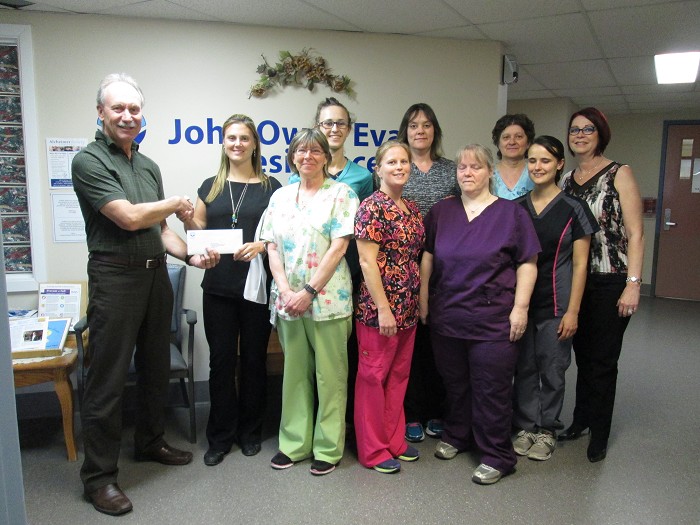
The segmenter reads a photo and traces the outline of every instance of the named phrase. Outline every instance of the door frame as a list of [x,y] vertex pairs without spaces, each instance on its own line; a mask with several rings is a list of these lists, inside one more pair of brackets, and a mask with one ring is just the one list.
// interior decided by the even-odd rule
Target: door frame
[[668,142],[668,131],[670,126],[677,125],[696,125],[700,126],[700,120],[696,119],[691,119],[687,120],[664,120],[663,126],[661,156],[658,192],[657,200],[655,229],[651,283],[651,288],[650,293],[651,297],[656,297],[656,286],[657,268],[659,253],[659,241],[663,220],[663,195],[665,179],[666,162]]

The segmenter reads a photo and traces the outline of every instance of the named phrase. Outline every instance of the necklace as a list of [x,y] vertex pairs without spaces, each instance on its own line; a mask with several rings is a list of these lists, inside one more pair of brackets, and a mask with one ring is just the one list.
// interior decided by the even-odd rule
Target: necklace
[[581,181],[592,173],[596,173],[597,169],[600,165],[603,159],[602,157],[601,157],[597,164],[592,168],[588,170],[583,170],[579,165],[579,174],[577,178]]
[[247,191],[252,174],[246,182],[236,205],[234,206],[231,181],[229,179],[228,181],[231,203],[232,210],[231,219],[231,227],[232,229],[236,227],[238,220],[238,213],[240,209],[243,199]]
[[466,202],[462,199],[463,204],[466,210],[473,215],[479,212],[489,204],[492,202],[490,196],[487,200],[478,205],[474,208],[469,207]]

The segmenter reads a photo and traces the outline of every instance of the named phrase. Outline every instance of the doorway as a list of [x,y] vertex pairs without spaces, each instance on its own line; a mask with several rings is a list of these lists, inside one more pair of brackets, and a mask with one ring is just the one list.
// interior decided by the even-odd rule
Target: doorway
[[656,242],[653,284],[653,295],[661,297],[700,301],[700,121],[666,121],[664,127],[661,173],[659,191],[659,204],[657,208]]

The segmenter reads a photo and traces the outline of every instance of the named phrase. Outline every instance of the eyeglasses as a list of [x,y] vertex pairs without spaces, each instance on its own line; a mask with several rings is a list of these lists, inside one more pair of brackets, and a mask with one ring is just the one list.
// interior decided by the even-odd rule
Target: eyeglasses
[[573,136],[578,135],[581,131],[585,135],[589,135],[593,134],[596,130],[596,127],[591,125],[592,126],[586,126],[582,128],[576,127],[570,127],[569,130],[569,134]]
[[295,150],[295,154],[304,157],[308,154],[310,154],[315,157],[320,156],[324,156],[325,152],[321,149],[313,148],[314,149],[299,148]]
[[328,119],[318,123],[322,128],[330,130],[335,126],[339,129],[344,129],[348,127],[349,123],[345,120],[341,120],[333,121],[332,119]]

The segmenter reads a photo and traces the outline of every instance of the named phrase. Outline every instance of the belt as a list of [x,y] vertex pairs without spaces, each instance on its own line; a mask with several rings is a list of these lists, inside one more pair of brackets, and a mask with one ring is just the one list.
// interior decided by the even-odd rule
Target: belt
[[111,255],[97,252],[90,252],[89,258],[96,261],[114,264],[127,267],[143,268],[148,269],[154,269],[158,268],[166,262],[166,255],[164,254],[151,259],[137,258],[130,256]]

